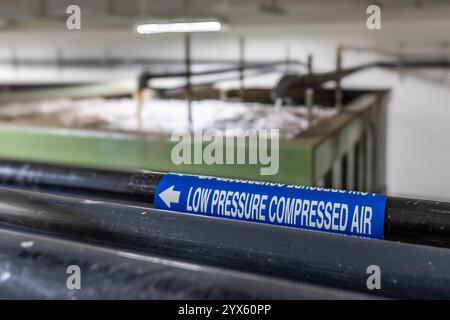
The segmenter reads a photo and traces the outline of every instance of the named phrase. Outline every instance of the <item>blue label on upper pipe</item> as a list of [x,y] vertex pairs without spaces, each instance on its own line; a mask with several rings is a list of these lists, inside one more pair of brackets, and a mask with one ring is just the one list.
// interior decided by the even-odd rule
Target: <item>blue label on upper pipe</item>
[[212,177],[187,175],[169,173],[164,175],[157,187],[154,202],[155,208],[190,214],[266,224],[369,238],[382,239],[383,234],[386,199],[385,195],[352,191],[348,191],[265,182]]

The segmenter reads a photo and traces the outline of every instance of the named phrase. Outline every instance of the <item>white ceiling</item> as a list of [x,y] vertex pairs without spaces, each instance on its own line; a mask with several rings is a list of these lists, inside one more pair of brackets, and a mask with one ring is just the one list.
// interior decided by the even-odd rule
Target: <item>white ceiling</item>
[[36,29],[45,28],[50,29],[57,23],[64,19],[67,6],[71,4],[78,4],[81,8],[85,22],[83,26],[94,29],[129,29],[137,19],[145,17],[154,19],[193,17],[213,17],[222,19],[236,25],[247,24],[284,24],[342,22],[362,18],[366,15],[365,8],[371,4],[380,4],[385,19],[448,19],[450,15],[450,0],[294,0],[125,0],[0,0],[0,29],[7,29],[1,25],[8,22],[8,29]]

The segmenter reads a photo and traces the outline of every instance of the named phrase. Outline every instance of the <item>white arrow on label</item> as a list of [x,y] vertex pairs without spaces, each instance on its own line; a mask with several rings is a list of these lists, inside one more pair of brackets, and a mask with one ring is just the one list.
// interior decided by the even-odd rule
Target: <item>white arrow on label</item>
[[179,201],[180,195],[180,191],[175,191],[174,189],[174,185],[172,185],[172,186],[160,193],[159,196],[169,209],[171,207],[171,203],[178,203]]

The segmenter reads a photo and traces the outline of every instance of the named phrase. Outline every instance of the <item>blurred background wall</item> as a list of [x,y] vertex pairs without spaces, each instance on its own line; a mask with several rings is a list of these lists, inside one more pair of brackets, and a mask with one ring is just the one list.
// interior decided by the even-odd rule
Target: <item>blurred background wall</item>
[[[336,1],[327,0],[311,1],[218,1],[209,0],[121,1],[53,1],[0,0],[0,82],[6,83],[114,80],[136,75],[142,70],[126,65],[116,68],[71,68],[58,66],[58,61],[74,59],[143,58],[163,59],[183,57],[183,44],[181,35],[141,36],[133,32],[134,22],[151,19],[168,19],[181,16],[222,18],[229,25],[228,30],[221,34],[197,34],[193,36],[193,59],[238,59],[238,38],[245,35],[246,41],[245,57],[248,61],[285,59],[288,51],[291,58],[305,60],[308,54],[314,55],[314,70],[334,69],[336,45],[343,44],[379,47],[450,59],[450,1],[412,1],[408,0],[376,1],[382,8],[382,30],[368,30],[366,26],[366,7],[375,1],[354,0]],[[387,175],[388,191],[391,195],[419,197],[450,201],[450,71],[391,71],[373,69],[345,79],[344,86],[362,88],[393,88],[389,110]],[[82,12],[82,30],[68,31],[65,25],[65,8],[72,3],[80,5]],[[378,58],[375,54],[349,52],[344,55],[344,67]],[[272,86],[278,75],[271,75],[250,80],[247,85]],[[34,59],[48,60],[54,63],[44,67],[25,65],[21,62]]]

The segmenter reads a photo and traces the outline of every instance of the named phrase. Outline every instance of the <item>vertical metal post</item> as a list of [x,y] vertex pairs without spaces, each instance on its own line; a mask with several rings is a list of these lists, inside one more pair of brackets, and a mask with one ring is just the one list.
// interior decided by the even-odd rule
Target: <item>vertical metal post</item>
[[342,47],[338,45],[336,52],[336,69],[337,75],[335,87],[335,106],[339,113],[342,111],[342,103],[343,97],[341,83],[342,60]]
[[188,125],[190,129],[193,129],[192,108],[192,97],[191,74],[191,34],[187,32],[187,33],[184,34],[185,54],[185,58],[186,78],[186,94],[188,110]]
[[286,50],[285,53],[286,57],[285,60],[286,70],[286,74],[289,74],[291,70],[290,71],[291,65],[291,53],[290,46],[291,45],[287,44],[285,50]]
[[387,96],[381,99],[377,99],[376,104],[377,104],[378,114],[375,122],[374,123],[374,142],[373,146],[375,159],[374,164],[375,170],[374,168],[375,173],[373,177],[375,189],[375,192],[382,193],[386,193],[386,147],[385,149],[387,138]]
[[338,157],[335,161],[332,168],[332,188],[337,189],[342,189],[343,185],[342,172],[342,158],[340,157]]
[[313,58],[312,54],[308,54],[307,61],[307,67],[308,75],[312,75],[313,71]]
[[346,174],[347,174],[346,181],[347,182],[346,189],[349,190],[355,190],[355,146],[351,146],[353,147],[347,152],[347,160],[346,165],[347,163]]
[[144,128],[143,127],[143,115],[144,95],[144,89],[142,88],[138,88],[135,99],[136,99],[137,105],[137,113],[138,127],[138,131],[142,132]]
[[[312,127],[313,118],[312,113],[312,109],[314,102],[314,90],[311,88],[307,88],[305,91],[305,104],[307,108],[307,114],[308,128]],[[313,59],[311,54],[309,54],[308,57],[307,65],[307,69],[308,75],[312,75],[313,72],[312,67],[312,59]]]
[[373,184],[374,178],[373,180],[374,172],[374,156],[375,158],[374,151],[374,129],[372,124],[369,124],[369,125],[366,130],[366,177],[365,181],[366,185],[366,191],[371,192],[375,192],[374,183]]
[[363,135],[360,139],[358,143],[358,147],[357,160],[358,164],[357,166],[358,170],[357,175],[357,190],[360,191],[366,191],[365,188],[365,155],[366,157],[365,150],[365,136]]
[[307,108],[307,116],[308,128],[311,128],[313,120],[312,109],[314,101],[314,90],[311,88],[307,88],[305,91],[305,104]]
[[245,56],[245,38],[246,37],[242,36],[239,39],[239,76],[240,88],[239,93],[241,101],[244,101],[244,78],[245,60],[244,62]]
[[137,89],[134,96],[136,101],[137,107],[137,113],[138,129],[141,133],[144,129],[143,125],[143,111],[145,100],[144,91],[146,90],[144,89],[148,87],[148,83],[150,80],[150,76],[146,73],[142,73],[144,74],[141,74],[138,80]]

